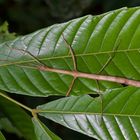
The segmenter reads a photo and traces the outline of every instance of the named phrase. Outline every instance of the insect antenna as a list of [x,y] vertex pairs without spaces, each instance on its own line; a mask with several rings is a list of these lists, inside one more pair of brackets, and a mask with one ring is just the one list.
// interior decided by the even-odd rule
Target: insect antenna
[[[6,46],[7,47],[12,50],[15,50],[26,53],[27,55],[28,53],[28,57],[29,55],[32,59],[33,57],[33,61],[34,60],[39,64],[42,66],[46,66],[47,67],[45,63],[44,63],[35,56],[30,52],[29,51],[17,48],[11,48],[7,43]],[[18,66],[19,66],[19,65],[18,64]]]

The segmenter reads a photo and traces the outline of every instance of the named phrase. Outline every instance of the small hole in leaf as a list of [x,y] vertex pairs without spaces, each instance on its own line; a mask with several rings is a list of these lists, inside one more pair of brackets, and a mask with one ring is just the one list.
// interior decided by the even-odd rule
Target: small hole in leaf
[[124,84],[120,84],[124,87],[127,87],[129,85]]
[[99,94],[89,94],[89,96],[91,96],[93,98],[99,97]]

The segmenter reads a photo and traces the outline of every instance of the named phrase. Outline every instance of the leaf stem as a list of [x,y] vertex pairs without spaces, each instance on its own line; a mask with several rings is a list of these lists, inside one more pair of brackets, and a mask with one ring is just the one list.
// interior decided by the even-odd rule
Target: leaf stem
[[0,96],[1,96],[16,104],[25,109],[26,110],[27,110],[33,114],[33,110],[25,105],[15,100],[8,96],[3,94],[3,93],[0,92]]

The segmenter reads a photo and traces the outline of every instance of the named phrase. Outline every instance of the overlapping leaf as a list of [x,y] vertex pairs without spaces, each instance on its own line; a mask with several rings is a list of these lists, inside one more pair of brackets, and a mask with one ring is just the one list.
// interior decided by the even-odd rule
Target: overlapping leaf
[[140,101],[139,103],[140,97],[140,90],[139,88],[131,87],[128,88],[126,87],[122,88],[120,88],[113,90],[108,90],[104,93],[103,98],[103,113],[101,110],[101,103],[99,98],[95,99],[87,95],[76,97],[68,97],[64,98],[39,106],[38,107],[39,110],[43,110],[38,114],[42,116],[43,116],[69,128],[80,132],[95,138],[105,140],[136,140],[140,139]]
[[50,140],[61,140],[61,139],[47,128],[39,119],[35,118],[32,119],[34,126],[35,132],[37,139],[38,140],[47,140],[45,139]]
[[[6,116],[13,126],[14,127],[19,131],[17,132],[21,134],[18,136],[21,136],[27,139],[28,140],[36,140],[36,137],[34,132],[34,128],[32,123],[31,118],[27,113],[26,115],[26,112],[18,106],[4,98],[0,96],[0,111]],[[14,129],[13,131],[15,131]]]
[[[109,12],[105,14],[97,16],[92,16],[90,15],[70,21],[66,23],[58,24],[52,26],[35,32],[26,36],[20,37],[13,41],[7,42],[0,45],[0,88],[6,91],[14,93],[22,94],[26,94],[32,96],[64,95],[65,95],[68,89],[72,79],[72,77],[61,74],[59,74],[48,72],[44,72],[37,70],[21,67],[21,65],[40,65],[36,61],[26,53],[19,50],[13,49],[14,48],[22,49],[28,51],[38,58],[42,60],[45,64],[54,68],[70,70],[74,69],[73,68],[73,63],[67,45],[62,36],[68,41],[72,48],[74,52],[76,57],[78,70],[83,72],[92,73],[98,73],[105,64],[112,54],[115,54],[113,59],[106,67],[101,74],[127,77],[125,78],[140,80],[140,65],[139,61],[140,55],[139,50],[140,38],[139,40],[140,32],[140,8],[138,7],[136,8],[125,8]],[[74,95],[93,93],[97,90],[96,81],[82,78],[78,78],[75,83],[72,93]],[[112,88],[120,87],[121,85],[109,82],[100,82],[100,87],[103,91],[107,88]],[[16,62],[16,65],[12,64]]]

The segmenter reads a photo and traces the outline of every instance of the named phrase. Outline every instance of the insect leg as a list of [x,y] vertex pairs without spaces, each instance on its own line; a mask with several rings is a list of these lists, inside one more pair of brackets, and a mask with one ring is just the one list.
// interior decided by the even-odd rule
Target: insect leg
[[[63,34],[62,35],[63,39],[67,45],[68,49],[69,48],[72,58],[73,62],[74,72],[78,71],[77,70],[76,58],[75,57],[74,52],[71,46],[65,38]],[[74,83],[77,77],[75,76],[74,76],[72,81],[66,94],[66,96],[69,96],[72,89],[74,85]]]
[[[120,40],[117,46],[116,44],[116,47],[114,47],[112,53],[108,55],[110,55],[106,62],[99,71],[98,74],[101,74],[104,69],[108,66],[115,56],[115,53],[118,48],[120,44]],[[103,117],[103,96],[100,89],[99,81],[97,80],[96,80],[98,91],[98,93],[100,98],[101,104],[101,117]]]

